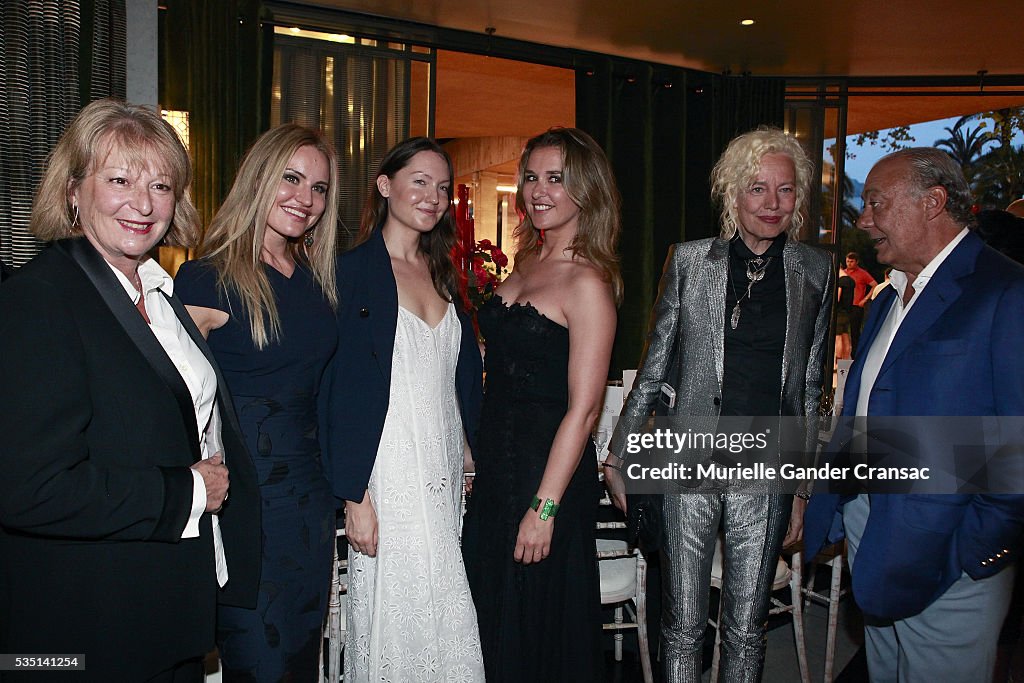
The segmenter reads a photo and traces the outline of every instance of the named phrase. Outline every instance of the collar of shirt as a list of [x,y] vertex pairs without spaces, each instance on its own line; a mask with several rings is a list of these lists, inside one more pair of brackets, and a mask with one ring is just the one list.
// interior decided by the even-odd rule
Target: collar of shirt
[[[173,296],[173,279],[159,264],[155,259],[149,258],[138,265],[138,272],[143,289],[147,293],[156,290],[160,290],[168,296]],[[107,263],[131,299],[133,304],[138,304],[141,295],[130,280],[118,269]]]
[[968,231],[965,227],[961,232],[942,249],[926,266],[914,281],[914,293],[910,301],[904,306],[902,299],[907,286],[907,277],[905,273],[894,269],[890,275],[890,283],[896,290],[898,295],[880,323],[875,338],[869,348],[858,351],[864,355],[861,373],[861,382],[859,394],[856,398],[856,415],[869,415],[870,396],[884,360],[893,341],[909,311],[938,268],[966,235]]
[[[970,231],[965,227],[925,266],[914,281],[913,286],[915,292],[911,300],[904,308],[909,309],[919,296],[937,270],[949,255]],[[907,286],[908,278],[905,272],[893,269],[890,275],[890,283],[896,290],[898,294],[897,301],[902,305],[903,296]]]
[[731,256],[745,261],[761,257],[778,257],[782,256],[787,237],[787,234],[784,232],[774,238],[768,248],[760,255],[754,254],[746,245],[742,240],[738,232],[731,240]]

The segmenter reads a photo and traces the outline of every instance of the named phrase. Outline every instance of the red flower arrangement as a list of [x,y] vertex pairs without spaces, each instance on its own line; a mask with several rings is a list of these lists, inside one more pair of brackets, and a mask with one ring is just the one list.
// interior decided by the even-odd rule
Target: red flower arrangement
[[492,244],[490,240],[484,239],[477,242],[469,261],[467,292],[470,304],[474,310],[478,310],[482,305],[492,297],[495,289],[502,279],[507,276],[508,257],[497,246]]

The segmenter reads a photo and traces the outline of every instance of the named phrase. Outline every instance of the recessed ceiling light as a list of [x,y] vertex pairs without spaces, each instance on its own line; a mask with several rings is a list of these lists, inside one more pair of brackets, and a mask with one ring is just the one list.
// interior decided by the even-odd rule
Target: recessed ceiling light
[[751,19],[745,19],[740,21],[741,25],[746,26],[750,26],[754,24],[755,24],[755,20]]

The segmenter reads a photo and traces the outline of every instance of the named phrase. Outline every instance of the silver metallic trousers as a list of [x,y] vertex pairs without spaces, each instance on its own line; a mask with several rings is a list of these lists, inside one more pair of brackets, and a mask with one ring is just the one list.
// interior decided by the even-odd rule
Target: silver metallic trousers
[[792,505],[792,496],[742,493],[686,493],[665,495],[663,503],[666,540],[662,557],[664,588],[662,657],[666,683],[700,683],[702,648],[709,615],[709,593],[714,550],[720,527],[724,536],[721,636],[722,646],[719,680],[729,683],[756,683],[760,680],[766,644],[765,635],[771,588]]

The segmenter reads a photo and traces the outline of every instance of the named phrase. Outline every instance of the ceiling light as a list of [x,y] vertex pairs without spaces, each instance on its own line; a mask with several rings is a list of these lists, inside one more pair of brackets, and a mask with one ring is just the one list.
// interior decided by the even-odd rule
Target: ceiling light
[[755,20],[751,19],[745,19],[740,21],[741,25],[746,26],[750,26],[754,24],[755,24]]

